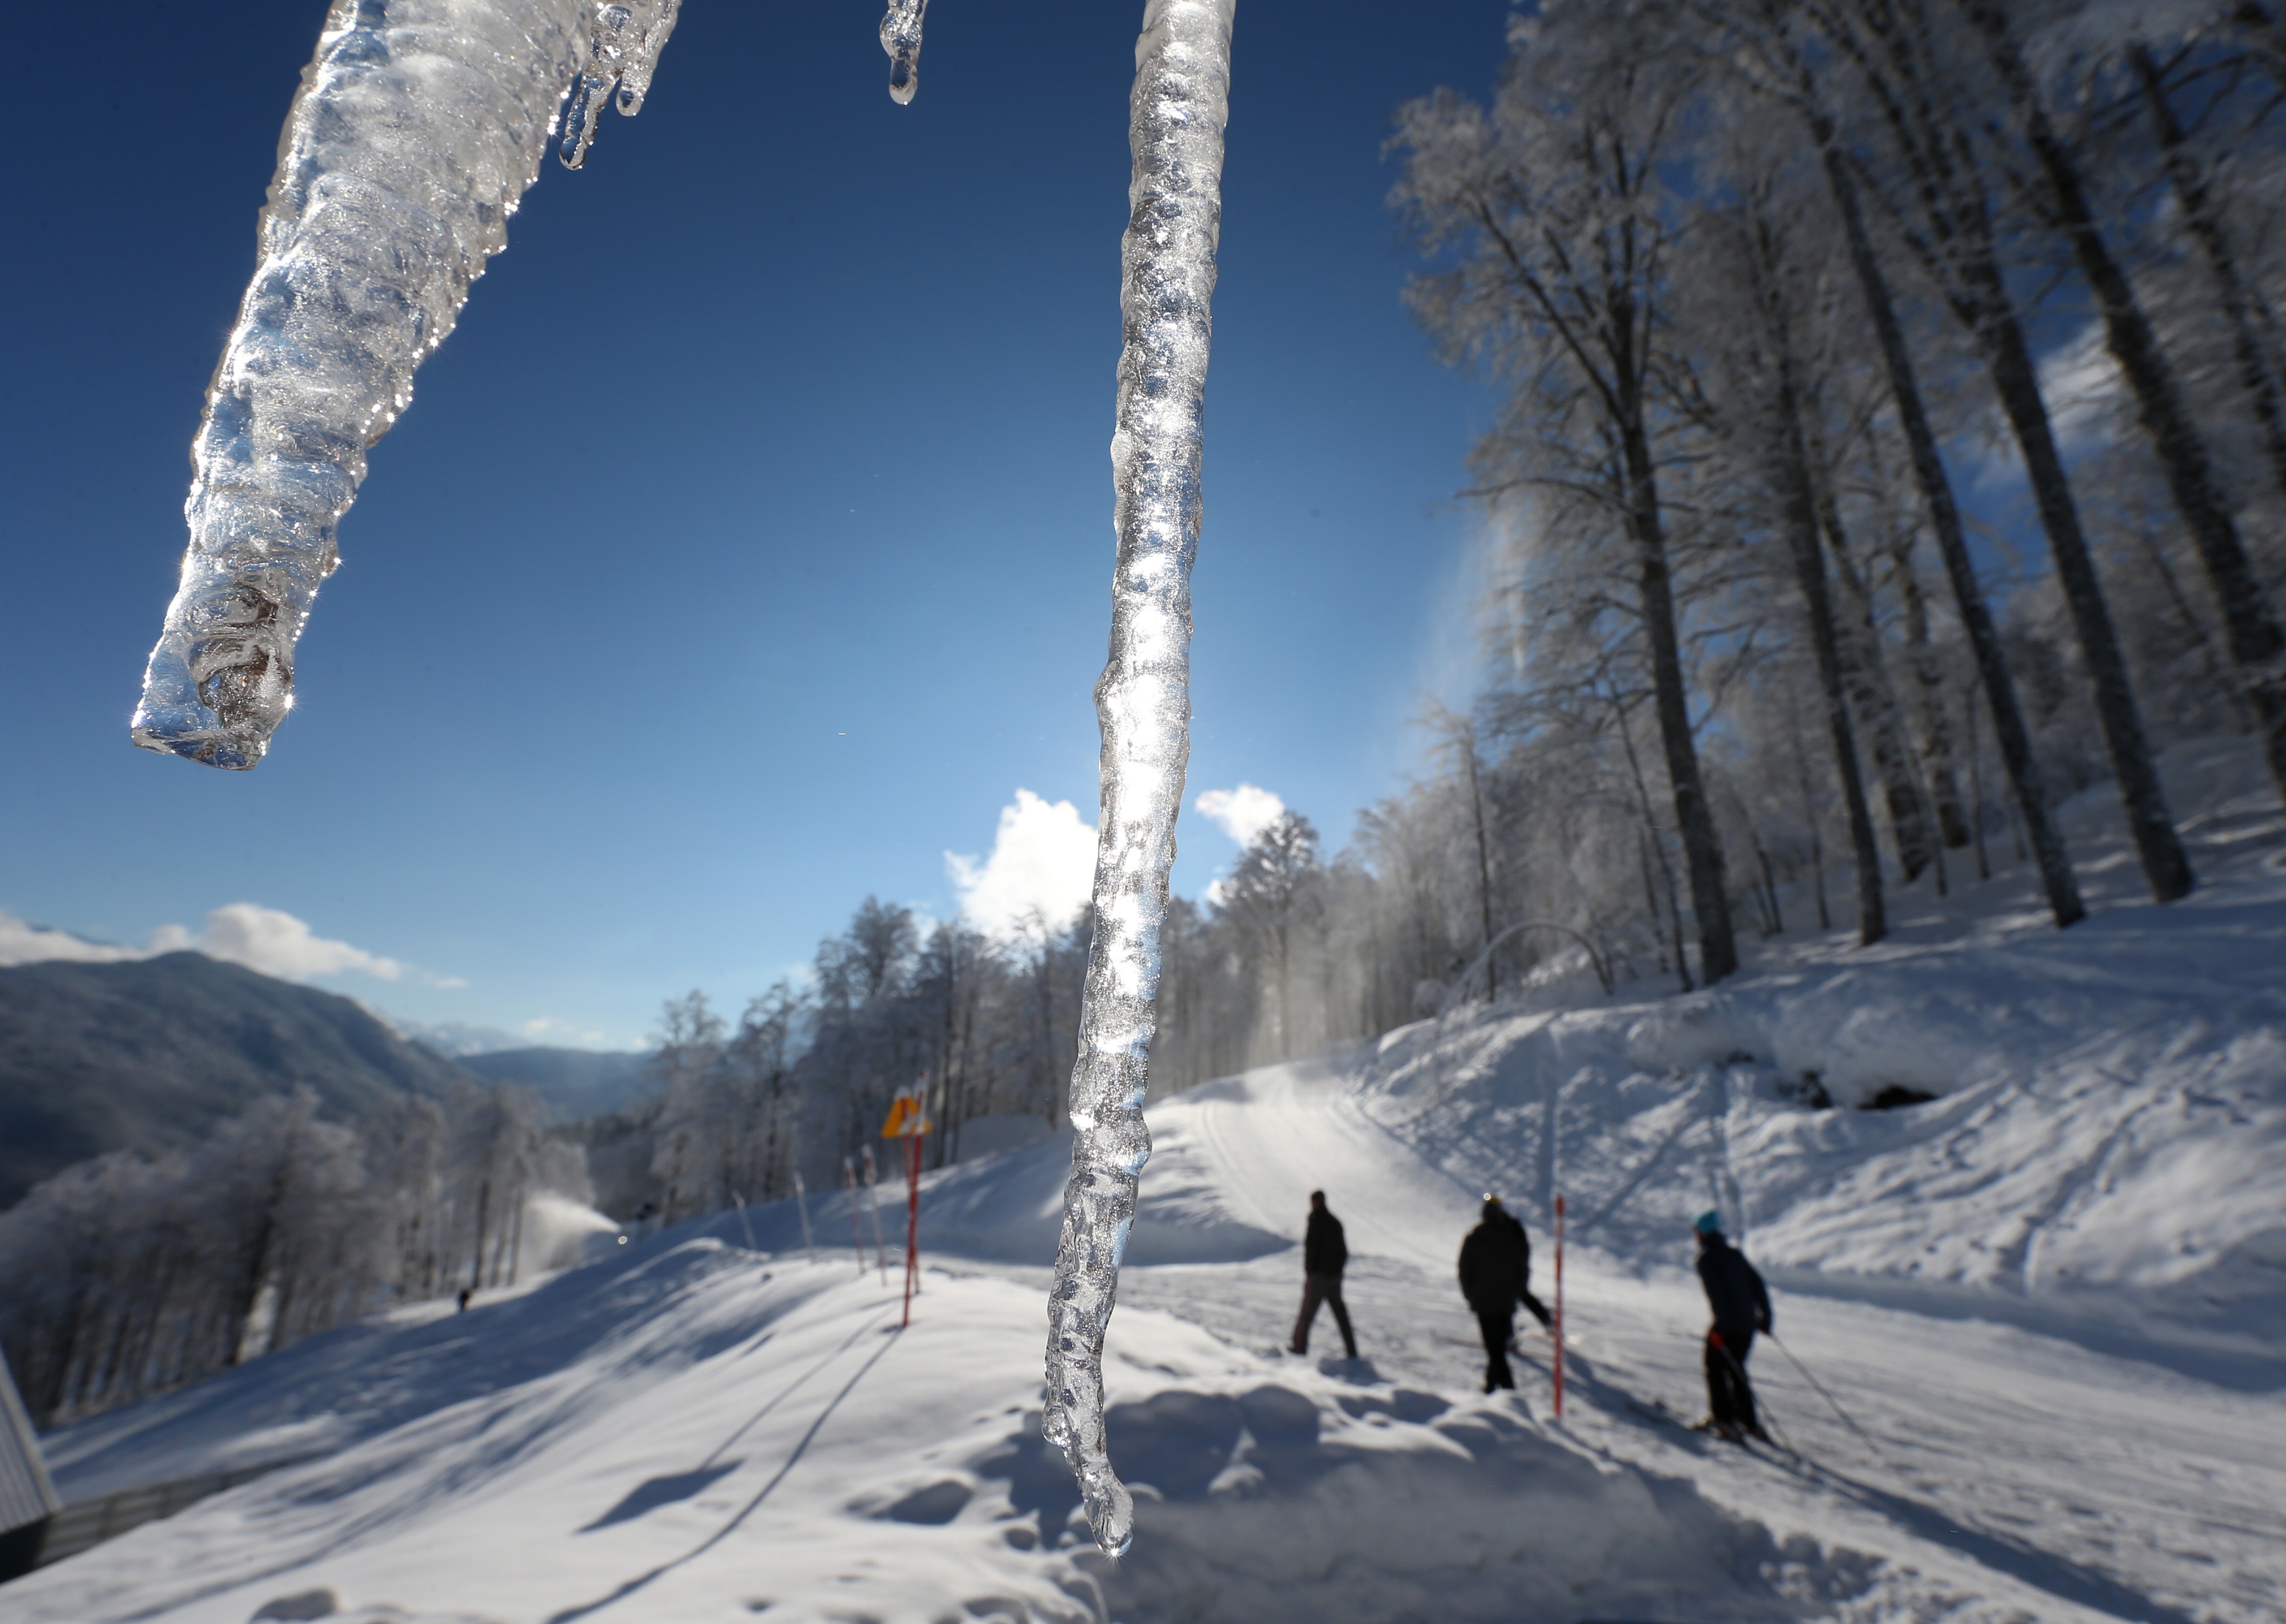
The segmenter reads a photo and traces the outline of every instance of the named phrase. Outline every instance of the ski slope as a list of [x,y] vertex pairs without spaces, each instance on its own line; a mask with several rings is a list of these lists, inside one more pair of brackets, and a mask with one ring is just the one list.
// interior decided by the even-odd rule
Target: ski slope
[[[335,1616],[368,1624],[572,1624],[572,1620],[2115,1620],[2271,1624],[2286,1614],[2286,853],[2279,819],[2255,798],[2217,798],[2190,828],[2203,889],[2165,911],[2133,901],[2132,871],[2101,857],[2087,864],[2101,912],[2070,934],[2044,931],[2020,876],[1901,901],[1896,940],[1866,954],[1838,937],[1779,938],[1724,988],[1677,998],[1640,983],[1607,1000],[1566,987],[1153,1102],[1154,1155],[1107,1352],[1114,1458],[1139,1498],[1134,1549],[1115,1565],[1086,1541],[1069,1476],[1037,1436],[1044,1299],[1068,1149],[1053,1140],[932,1174],[923,1187],[925,1290],[901,1331],[895,1274],[853,1258],[841,1198],[812,1203],[816,1262],[787,1203],[687,1226],[458,1314],[427,1307],[346,1328],[186,1391],[63,1430],[49,1444],[67,1497],[265,1460],[299,1462],[0,1590],[6,1624]],[[1552,1416],[1545,1335],[1521,1338],[1520,1392],[1486,1398],[1452,1261],[1486,1187],[1531,1220],[1539,1292],[1549,1294],[1549,1200],[1567,1196],[1568,1402]],[[1800,1454],[1735,1448],[1681,1428],[1703,1405],[1688,1218],[1715,1203],[1772,1278],[1782,1348],[1758,1343],[1753,1367],[1768,1415]],[[1310,1358],[1283,1352],[1300,1287],[1297,1242],[1313,1187],[1346,1223],[1357,1363],[1321,1315]],[[1897,1081],[1940,1096],[1902,1111],[1805,1108],[1807,1070],[1843,1100]]]

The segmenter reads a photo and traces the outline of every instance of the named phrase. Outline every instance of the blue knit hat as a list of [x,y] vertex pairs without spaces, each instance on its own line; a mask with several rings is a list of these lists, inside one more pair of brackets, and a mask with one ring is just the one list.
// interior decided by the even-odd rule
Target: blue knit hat
[[1695,1231],[1701,1234],[1719,1234],[1722,1232],[1719,1212],[1711,1209],[1699,1216],[1692,1226]]

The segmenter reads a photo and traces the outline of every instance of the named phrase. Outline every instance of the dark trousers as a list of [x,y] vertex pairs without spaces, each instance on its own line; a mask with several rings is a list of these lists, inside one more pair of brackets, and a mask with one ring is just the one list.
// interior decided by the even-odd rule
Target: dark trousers
[[1705,1351],[1705,1369],[1708,1387],[1710,1415],[1715,1423],[1736,1426],[1752,1434],[1760,1432],[1754,1396],[1746,1374],[1746,1361],[1754,1336],[1754,1329],[1719,1329],[1710,1330]]
[[1359,1356],[1351,1320],[1342,1296],[1341,1274],[1311,1273],[1305,1275],[1305,1293],[1290,1344],[1293,1352],[1306,1354],[1310,1330],[1321,1304],[1330,1306],[1345,1347],[1347,1357],[1354,1360]]
[[1506,1357],[1509,1344],[1513,1336],[1514,1306],[1510,1305],[1496,1310],[1475,1307],[1486,1353],[1486,1391],[1496,1389],[1514,1389],[1515,1382]]

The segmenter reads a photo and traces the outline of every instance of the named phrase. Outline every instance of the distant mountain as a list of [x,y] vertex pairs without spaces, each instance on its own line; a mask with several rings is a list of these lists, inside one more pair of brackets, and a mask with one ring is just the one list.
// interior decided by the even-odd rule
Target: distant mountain
[[119,963],[43,962],[0,968],[0,1209],[12,1205],[34,1184],[76,1161],[130,1145],[160,1150],[185,1142],[257,1098],[307,1084],[333,1117],[352,1121],[402,1091],[437,1095],[468,1075],[455,1063],[405,1039],[350,998],[266,976],[233,964],[187,951]]
[[520,1083],[535,1089],[564,1120],[577,1120],[603,1116],[623,1108],[646,1093],[650,1084],[644,1069],[649,1057],[642,1052],[587,1051],[554,1047],[532,1047],[459,1056],[454,1063],[487,1079]]
[[456,1060],[465,1056],[531,1047],[530,1037],[513,1034],[502,1029],[463,1022],[421,1022],[384,1012],[382,1018],[400,1035]]

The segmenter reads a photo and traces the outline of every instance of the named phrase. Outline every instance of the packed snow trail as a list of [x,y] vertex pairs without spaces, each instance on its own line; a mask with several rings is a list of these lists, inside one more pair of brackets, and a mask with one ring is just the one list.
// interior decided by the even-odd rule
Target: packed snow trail
[[414,371],[445,340],[539,167],[566,90],[579,78],[583,99],[564,154],[575,168],[614,88],[623,114],[638,110],[675,11],[675,0],[591,5],[587,0],[394,0],[385,8],[336,0],[291,109],[258,235],[258,264],[212,382],[193,455],[189,548],[130,728],[136,744],[230,769],[252,769],[293,704],[295,649],[319,587],[337,565],[336,530],[367,473],[367,453],[410,405]]
[[1091,1525],[1104,1551],[1118,1554],[1132,1538],[1131,1501],[1109,1463],[1103,1413],[1100,1354],[1150,1139],[1142,1117],[1160,966],[1159,948],[1188,750],[1189,575],[1200,532],[1204,386],[1209,359],[1234,0],[1147,0],[1131,103],[1131,219],[1123,241],[1123,348],[1113,446],[1117,544],[1109,660],[1095,690],[1101,736],[1100,836],[1092,889],[1094,922],[1068,1115],[1076,1132],[1047,1334],[1045,1435],[1066,1451],[1079,1481]]
[[[1031,1353],[1043,1268],[967,1275],[933,1271],[911,1331],[896,1332],[897,1294],[840,1258],[753,1257],[727,1213],[469,1313],[414,1312],[309,1342],[193,1390],[73,1429],[54,1442],[64,1492],[330,1443],[335,1449],[8,1588],[11,1624],[240,1624],[270,1601],[328,1589],[352,1624],[511,1624],[768,1614],[797,1620],[940,1617],[1163,1624],[1383,1624],[1396,1617],[1561,1624],[1591,1617],[1738,1621],[1794,1619],[2266,1624],[2282,1601],[2273,1509],[2286,1491],[2282,1395],[2229,1392],[2013,1328],[1780,1294],[1782,1333],[1860,1415],[1902,1472],[1879,1471],[1776,1361],[1755,1360],[1763,1399],[1816,1466],[1764,1459],[1643,1417],[1635,1404],[1695,1414],[1699,1289],[1677,1272],[1643,1281],[1606,1263],[1572,1271],[1580,1334],[1565,1424],[1546,1421],[1545,1344],[1525,1338],[1521,1394],[1483,1399],[1449,1268],[1360,1254],[1349,1289],[1367,1360],[1300,1361],[1273,1352],[1299,1291],[1296,1257],[1132,1269],[1108,1368],[1111,1458],[1139,1491],[1139,1538],[1123,1561],[1100,1564],[1068,1471],[1038,1439]],[[1273,1076],[1261,1098],[1303,1105],[1318,1147],[1349,1146],[1344,1179],[1365,1170],[1372,1142],[1311,1083],[1288,1098]],[[761,1240],[800,1225],[784,1208],[754,1210]]]

